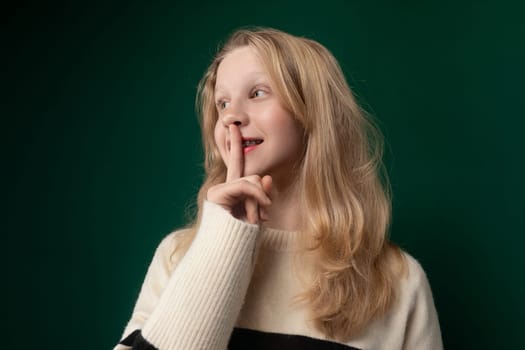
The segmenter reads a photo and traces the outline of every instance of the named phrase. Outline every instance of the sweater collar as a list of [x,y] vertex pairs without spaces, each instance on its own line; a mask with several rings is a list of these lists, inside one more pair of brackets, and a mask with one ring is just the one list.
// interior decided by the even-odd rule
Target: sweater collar
[[309,240],[305,240],[304,233],[300,231],[290,231],[275,229],[276,228],[263,227],[259,234],[259,247],[262,249],[275,251],[288,252],[294,252],[302,250],[305,247]]

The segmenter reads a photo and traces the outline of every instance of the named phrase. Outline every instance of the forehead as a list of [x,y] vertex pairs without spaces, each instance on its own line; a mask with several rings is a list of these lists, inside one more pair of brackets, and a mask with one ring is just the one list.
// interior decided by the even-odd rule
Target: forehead
[[254,49],[246,45],[245,47],[237,48],[227,54],[219,65],[217,71],[215,90],[219,90],[228,88],[244,82],[249,79],[266,78],[268,77],[268,73],[261,60]]

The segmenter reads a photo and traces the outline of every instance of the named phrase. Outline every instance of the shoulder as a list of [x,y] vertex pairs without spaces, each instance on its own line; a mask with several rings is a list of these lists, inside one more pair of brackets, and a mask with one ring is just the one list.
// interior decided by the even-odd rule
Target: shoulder
[[399,250],[403,268],[399,270],[400,274],[395,277],[396,292],[395,297],[388,311],[380,317],[373,320],[360,335],[351,341],[348,345],[364,349],[422,349],[426,350],[433,349],[442,349],[439,345],[440,339],[439,326],[431,292],[425,272],[420,262],[411,255],[401,249]]
[[403,251],[402,253],[406,264],[406,273],[400,284],[400,293],[399,298],[405,302],[409,308],[417,307],[419,303],[428,303],[433,304],[433,299],[429,281],[426,273],[423,267],[419,261],[407,252]]
[[402,254],[406,263],[407,269],[406,279],[407,279],[409,283],[415,284],[420,283],[422,279],[426,279],[426,274],[420,262],[415,258],[411,255],[405,251],[402,251]]
[[186,228],[182,229],[179,229],[171,232],[162,238],[155,251],[161,253],[173,252],[180,244],[185,235],[189,233],[190,229]]
[[187,228],[176,230],[164,236],[156,248],[152,264],[159,265],[165,270],[172,271],[184,254],[185,249],[183,248],[186,237],[191,233],[191,229]]
[[427,275],[420,262],[404,251],[405,260],[407,264],[407,273],[401,284],[398,307],[398,315],[405,325],[405,338],[404,343],[408,348],[421,349],[441,349],[443,348],[437,311],[435,307],[433,295]]

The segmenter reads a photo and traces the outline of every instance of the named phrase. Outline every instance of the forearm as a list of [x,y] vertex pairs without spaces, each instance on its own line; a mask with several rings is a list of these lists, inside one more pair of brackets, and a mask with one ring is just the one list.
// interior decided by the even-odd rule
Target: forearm
[[154,311],[146,322],[141,335],[150,343],[160,350],[175,349],[225,349],[234,326],[251,277],[253,256],[258,229],[257,225],[250,225],[235,219],[221,208],[211,203],[206,203],[202,224],[190,248],[171,277]]

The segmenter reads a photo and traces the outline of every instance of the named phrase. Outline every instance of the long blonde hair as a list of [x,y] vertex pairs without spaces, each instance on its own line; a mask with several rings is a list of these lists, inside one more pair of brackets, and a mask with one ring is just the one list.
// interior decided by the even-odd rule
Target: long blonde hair
[[205,155],[205,179],[198,196],[198,211],[195,222],[182,241],[180,249],[185,250],[191,243],[200,221],[203,202],[209,187],[225,181],[226,169],[214,141],[214,129],[218,116],[214,101],[214,91],[217,69],[225,56],[236,48],[247,46],[254,48],[267,70],[281,102],[291,113],[303,128],[305,137],[304,154],[297,181],[302,198],[301,204],[306,221],[301,230],[305,238],[316,243],[311,250],[317,262],[317,272],[301,297],[307,304],[316,327],[327,336],[344,341],[357,334],[374,318],[385,314],[396,298],[396,286],[405,268],[402,251],[387,240],[391,211],[390,188],[382,161],[383,142],[381,134],[371,119],[357,103],[337,61],[327,49],[316,41],[291,35],[271,28],[254,28],[235,31],[219,51],[200,82],[196,103],[200,117]]

